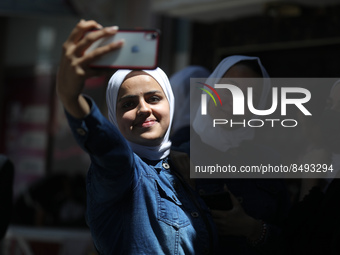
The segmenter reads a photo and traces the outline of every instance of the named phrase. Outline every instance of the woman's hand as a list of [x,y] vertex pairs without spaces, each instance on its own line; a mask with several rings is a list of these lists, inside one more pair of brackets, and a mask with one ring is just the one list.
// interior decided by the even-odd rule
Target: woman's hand
[[[123,41],[116,42],[100,47],[85,55],[84,53],[91,44],[102,37],[111,36],[117,33],[119,27],[108,27],[104,28],[95,21],[89,21],[81,20],[72,31],[67,40],[64,42],[60,65],[57,75],[57,93],[67,111],[76,118],[81,118],[88,114],[90,110],[88,105],[85,100],[81,95],[86,79],[94,76],[99,75],[99,71],[90,67],[90,64],[99,57],[111,51],[119,49],[123,45]],[[92,30],[97,30],[90,33],[86,33]]]
[[230,196],[232,201],[233,207],[232,209],[227,211],[217,210],[212,210],[212,215],[218,231],[220,235],[226,235],[241,236],[245,237],[249,240],[256,240],[261,237],[262,231],[262,225],[260,221],[256,220],[245,213],[245,212],[241,205],[237,199],[229,190]]

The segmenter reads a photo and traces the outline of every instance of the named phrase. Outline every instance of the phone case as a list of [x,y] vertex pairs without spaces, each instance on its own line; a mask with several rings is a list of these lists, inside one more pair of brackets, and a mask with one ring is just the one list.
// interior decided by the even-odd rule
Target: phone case
[[91,67],[102,68],[125,69],[155,69],[158,64],[158,51],[160,34],[158,30],[120,30],[113,36],[100,39],[92,44],[87,50],[85,54],[97,48],[118,40],[123,39],[125,40],[123,47],[115,51],[109,53],[103,56],[91,64]]

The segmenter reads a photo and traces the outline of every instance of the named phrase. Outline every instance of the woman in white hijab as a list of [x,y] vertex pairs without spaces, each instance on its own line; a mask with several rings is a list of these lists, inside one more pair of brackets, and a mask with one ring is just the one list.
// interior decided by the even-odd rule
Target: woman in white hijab
[[[286,187],[282,180],[256,179],[238,179],[216,178],[214,179],[196,179],[196,186],[211,207],[213,216],[219,232],[221,243],[221,254],[259,254],[259,249],[268,244],[271,237],[278,236],[279,228],[275,226],[288,210],[288,199]],[[236,128],[217,126],[213,129],[211,124],[213,118],[229,117],[238,118],[231,114],[231,97],[222,93],[219,93],[223,103],[222,111],[218,111],[210,99],[207,105],[207,115],[203,116],[199,108],[193,122],[193,130],[190,155],[194,163],[201,160],[221,158],[226,165],[236,166],[238,170],[241,165],[258,165],[270,162],[274,165],[279,162],[279,157],[273,150],[253,141],[254,135],[254,128],[240,126]],[[238,78],[256,78],[252,84],[257,84],[253,86],[254,98],[254,107],[259,110],[265,109],[270,86],[269,77],[259,58],[255,57],[235,55],[223,59],[210,76],[205,83],[213,87],[220,82],[221,78],[225,78],[235,82],[244,93],[247,88],[248,83],[242,84]],[[211,200],[216,200],[216,196],[227,191],[230,195],[231,208],[224,208],[219,206],[228,203],[221,198],[212,205]],[[243,118],[252,118],[251,114],[247,113]]]
[[[97,74],[90,66],[91,62],[107,52],[123,47],[122,41],[101,47],[88,55],[84,55],[85,50],[95,41],[102,37],[114,35],[118,27],[102,28],[96,21],[81,21],[77,24],[64,44],[64,49],[57,79],[57,89],[58,95],[63,104],[69,124],[78,143],[90,156],[91,164],[87,177],[87,205],[86,218],[98,253],[104,255],[121,254],[198,254],[203,251],[213,255],[217,240],[211,215],[203,202],[199,197],[176,171],[169,156],[171,143],[169,137],[174,110],[174,99],[168,78],[160,68],[153,70],[119,70],[111,77],[107,90],[107,98],[109,121],[102,115],[95,103],[90,97],[81,94],[86,78]],[[86,34],[89,30],[99,29],[94,32]]]
[[[231,148],[237,147],[245,140],[250,140],[254,138],[254,128],[243,127],[230,130],[227,130],[223,125],[217,125],[215,128],[211,129],[212,116],[208,114],[209,115],[202,117],[200,108],[198,110],[193,123],[193,128],[198,135],[199,135],[203,142],[208,144],[220,151],[224,152]],[[256,78],[263,77],[263,84],[259,99],[257,110],[263,110],[266,105],[268,95],[270,91],[270,87],[269,76],[266,70],[261,63],[260,59],[256,57],[233,55],[222,60],[209,77],[206,82],[208,85],[213,86],[219,82],[223,78],[229,78],[225,75],[228,70],[238,63],[246,61],[255,61],[258,65],[261,73],[250,73],[254,76],[247,78]],[[241,76],[233,78],[246,78],[242,72]]]
[[[154,146],[146,146],[129,141],[129,143],[133,151],[142,158],[145,158],[151,160],[158,160],[164,158],[169,155],[170,151],[171,143],[169,139],[170,129],[172,122],[174,111],[174,98],[170,83],[165,73],[159,68],[153,70],[143,70],[143,72],[148,74],[154,78],[158,83],[160,85],[168,100],[170,105],[170,121],[163,140],[160,145]],[[108,115],[110,122],[114,124],[119,129],[117,118],[117,104],[116,104],[120,87],[128,74],[133,70],[118,70],[111,78],[108,84],[106,98],[108,109]]]

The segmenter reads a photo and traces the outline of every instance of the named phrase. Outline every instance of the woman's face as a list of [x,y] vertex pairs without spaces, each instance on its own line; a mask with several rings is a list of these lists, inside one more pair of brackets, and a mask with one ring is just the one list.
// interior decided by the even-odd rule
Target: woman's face
[[[243,94],[245,97],[245,104],[247,103],[247,88],[252,86],[253,90],[253,106],[257,109],[262,92],[263,83],[262,79],[248,79],[251,78],[261,78],[261,76],[245,65],[241,64],[237,64],[228,69],[222,78],[226,79],[222,82],[229,82],[231,84],[235,85],[242,90]],[[232,95],[230,91],[226,89],[216,89],[216,90],[220,96],[223,103],[223,107],[216,107],[210,99],[208,106],[209,112],[213,118],[218,119],[233,119],[233,121],[240,121],[240,119],[246,119],[251,117],[251,113],[248,111],[248,107],[245,106],[245,115],[233,115],[233,99]]]
[[153,77],[141,71],[133,71],[126,77],[119,90],[117,101],[116,114],[118,126],[124,137],[131,142],[142,145],[151,146],[156,146],[161,143],[170,123],[170,108],[169,103],[161,87]]

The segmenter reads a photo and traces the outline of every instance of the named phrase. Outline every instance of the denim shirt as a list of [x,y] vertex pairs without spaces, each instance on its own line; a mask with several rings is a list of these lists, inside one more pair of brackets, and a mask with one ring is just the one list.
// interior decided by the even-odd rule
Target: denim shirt
[[117,128],[102,115],[92,99],[87,98],[91,108],[91,113],[82,119],[75,119],[66,112],[69,124],[78,143],[91,156],[91,165],[87,177],[87,208],[86,219],[92,234],[93,240],[99,254],[145,254],[149,255],[168,254],[214,254],[213,250],[216,245],[217,234],[209,210],[195,192],[182,179],[176,172],[167,158],[156,162],[147,162],[135,154]]

